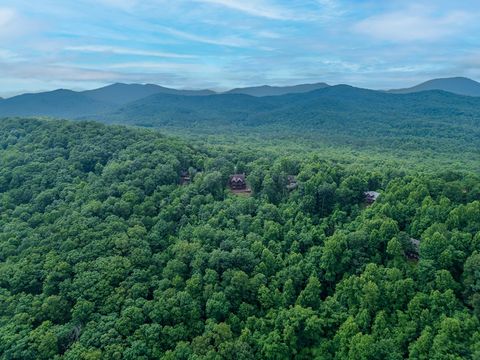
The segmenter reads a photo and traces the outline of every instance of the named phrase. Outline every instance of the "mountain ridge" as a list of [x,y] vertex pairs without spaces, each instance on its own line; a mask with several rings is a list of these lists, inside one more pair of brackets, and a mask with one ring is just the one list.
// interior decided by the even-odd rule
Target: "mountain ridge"
[[211,95],[216,93],[210,90],[181,90],[169,88],[153,84],[134,84],[117,83],[96,89],[83,91],[81,93],[93,99],[114,104],[124,104],[130,102],[158,93],[175,94],[188,96],[197,95]]
[[[259,96],[231,93],[180,92],[160,93],[155,85],[138,85],[114,84],[108,88],[92,93],[79,92],[63,89],[42,93],[21,95],[0,102],[0,116],[45,116],[84,120],[95,120],[108,123],[171,129],[182,132],[195,130],[198,134],[202,133],[252,131],[269,134],[287,129],[291,135],[304,137],[313,136],[329,141],[336,137],[341,141],[357,141],[356,136],[374,143],[376,135],[383,140],[397,132],[402,136],[413,136],[424,140],[423,132],[430,135],[431,147],[437,149],[442,138],[454,137],[470,142],[476,149],[480,144],[474,137],[480,138],[480,97],[470,97],[440,90],[433,90],[398,94],[389,92],[359,88],[344,84],[323,87],[306,93],[293,93],[271,96]],[[109,96],[116,91],[118,95],[114,102]],[[125,88],[129,94],[124,96]],[[133,89],[134,96],[129,92]]]
[[68,89],[58,89],[53,91],[38,93],[28,93],[15,96],[4,100],[0,102],[0,116],[37,116],[74,117],[79,113],[83,113],[87,115],[108,111],[112,111],[114,107],[109,104],[92,99],[85,95]]
[[463,77],[452,77],[448,78],[442,78],[432,79],[419,84],[412,87],[399,89],[391,89],[386,92],[393,93],[402,94],[416,92],[434,90],[441,90],[449,92],[460,95],[471,96],[480,96],[480,83],[476,81],[469,78]]
[[328,143],[347,143],[377,145],[400,148],[417,148],[421,146],[438,151],[450,146],[464,147],[464,151],[480,151],[480,142],[474,139],[480,138],[480,98],[458,95],[439,90],[405,94],[396,94],[353,87],[348,85],[336,85],[307,93],[265,97],[258,97],[242,94],[221,94],[201,97],[197,96],[186,97],[164,94],[156,94],[129,104],[114,111],[82,119],[94,119],[102,122],[164,129],[178,133],[196,135],[222,134],[235,137],[239,134],[256,134],[263,137],[287,134],[297,139],[308,139]]
[[278,96],[287,94],[300,93],[304,93],[331,86],[326,83],[321,82],[319,83],[305,84],[301,84],[289,86],[274,86],[266,85],[247,87],[239,88],[235,88],[225,92],[231,94],[242,94],[254,96],[258,97],[271,96]]

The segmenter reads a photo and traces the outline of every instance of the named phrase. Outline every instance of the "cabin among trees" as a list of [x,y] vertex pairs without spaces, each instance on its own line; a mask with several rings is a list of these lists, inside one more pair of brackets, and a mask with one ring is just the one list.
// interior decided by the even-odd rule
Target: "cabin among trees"
[[230,176],[229,182],[229,186],[231,190],[243,190],[247,189],[246,179],[245,178],[245,174],[235,174]]
[[288,175],[287,178],[287,183],[286,188],[290,191],[296,189],[298,187],[298,183],[295,176],[291,175]]
[[366,203],[369,204],[373,204],[378,198],[380,194],[381,193],[379,193],[375,191],[367,191],[365,192],[364,193],[364,198]]
[[185,170],[182,170],[180,174],[180,185],[186,185],[190,184],[191,180],[191,178],[189,172]]
[[241,174],[235,174],[230,176],[229,181],[229,186],[231,190],[235,193],[250,193],[251,189],[247,186],[245,173]]
[[406,256],[408,259],[415,260],[419,260],[419,253],[420,241],[419,239],[411,238],[410,239],[411,247],[410,249],[406,251]]

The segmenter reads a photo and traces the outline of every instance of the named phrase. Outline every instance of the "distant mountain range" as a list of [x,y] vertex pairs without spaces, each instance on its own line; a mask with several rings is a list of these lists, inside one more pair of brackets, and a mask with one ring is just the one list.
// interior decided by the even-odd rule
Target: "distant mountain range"
[[118,83],[93,90],[85,91],[81,93],[92,99],[112,104],[125,104],[151,95],[160,93],[165,94],[192,96],[202,96],[215,94],[215,92],[210,90],[180,90],[168,88],[152,84],[129,84]]
[[410,88],[389,90],[389,92],[398,94],[434,90],[441,90],[461,95],[474,96],[480,96],[480,83],[468,78],[462,77],[455,77],[451,78],[446,78],[436,79],[430,80]]
[[[80,92],[60,90],[35,94],[25,94],[0,101],[0,116],[46,116],[84,120],[89,119],[103,122],[162,128],[181,132],[221,134],[237,133],[248,134],[255,132],[262,136],[266,134],[277,134],[302,138],[310,137],[327,142],[378,144],[383,141],[388,146],[417,148],[421,146],[441,151],[445,148],[454,146],[459,151],[480,151],[480,97],[458,95],[443,90],[414,91],[407,93],[400,93],[370,90],[344,85],[311,84],[292,87],[258,87],[241,89],[219,94],[206,90],[174,90],[155,85],[123,84],[115,84],[98,89]],[[263,96],[272,92],[279,95]]]
[[231,94],[242,94],[259,97],[268,96],[278,96],[287,94],[292,93],[304,93],[331,86],[325,83],[317,83],[313,84],[303,84],[291,86],[271,86],[267,85],[252,87],[238,88],[225,92]]
[[93,99],[82,93],[64,89],[54,90],[54,91],[30,94],[25,94],[6,99],[0,102],[0,116],[44,116],[59,117],[74,118],[80,115],[91,115],[106,111],[110,111],[114,109],[113,105]]
[[208,96],[185,96],[165,94],[155,94],[128,104],[114,111],[84,118],[94,119],[104,122],[167,129],[198,135],[205,134],[236,134],[270,136],[292,137],[298,140],[308,138],[328,143],[378,145],[400,148],[426,148],[439,151],[454,147],[458,151],[480,151],[480,97],[463,96],[437,90],[406,94],[396,94],[357,88],[346,85],[335,85],[305,93],[262,97],[231,93]]
[[[199,96],[222,95],[211,90],[179,90],[152,84],[127,84],[117,83],[97,89],[78,92],[69,90],[61,89],[53,91],[20,95],[6,99],[0,99],[0,116],[29,116],[36,115],[62,117],[79,117],[94,114],[113,112],[130,103],[155,95]],[[480,96],[480,83],[467,78],[457,77],[455,78],[437,79],[431,80],[410,88],[389,90],[388,93],[402,94],[434,90],[442,90],[461,95]],[[313,84],[303,84],[291,86],[262,86],[239,88],[233,89],[221,94],[239,94],[257,97],[282,96],[289,94],[301,94],[331,87],[325,83],[317,83]]]
[[149,96],[155,94],[172,94],[184,96],[202,96],[214,94],[216,93],[210,90],[177,90],[151,84],[125,84],[117,83],[97,89],[78,92],[70,90],[62,89],[52,91],[19,95],[0,101],[0,116],[45,116],[74,118],[82,116],[86,116],[113,111],[119,107],[129,103]]

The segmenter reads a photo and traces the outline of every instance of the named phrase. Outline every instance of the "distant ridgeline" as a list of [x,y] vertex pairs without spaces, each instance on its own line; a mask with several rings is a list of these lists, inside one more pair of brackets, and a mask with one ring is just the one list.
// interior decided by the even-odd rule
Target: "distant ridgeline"
[[395,164],[367,167],[353,158],[352,164],[323,160],[319,154],[281,155],[273,150],[199,145],[164,136],[153,130],[108,126],[93,122],[22,119],[0,120],[0,358],[25,360],[136,359],[478,359],[480,355],[480,179],[477,173],[444,171],[429,173],[405,172]]
[[[154,85],[118,84],[95,90],[80,92],[61,90],[45,93],[21,95],[0,102],[0,116],[44,116],[74,119],[98,120],[102,122],[161,128],[173,132],[192,135],[222,134],[231,137],[260,136],[264,138],[293,139],[299,144],[303,141],[320,142],[333,146],[346,145],[355,148],[371,148],[413,150],[425,150],[435,153],[480,154],[480,97],[463,96],[443,91],[430,89],[437,87],[455,90],[460,80],[450,79],[446,86],[443,82],[423,85],[419,88],[398,90],[401,94],[355,88],[347,85],[329,86],[323,83],[290,87],[261,87],[237,89],[219,95],[207,90],[194,91],[169,89]],[[430,91],[416,92],[424,88]]]

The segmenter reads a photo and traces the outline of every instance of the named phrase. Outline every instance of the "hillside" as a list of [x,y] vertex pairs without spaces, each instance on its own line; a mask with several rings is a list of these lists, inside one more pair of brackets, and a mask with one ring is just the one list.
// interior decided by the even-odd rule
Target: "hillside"
[[147,97],[153,94],[172,94],[184,96],[200,96],[214,94],[214,92],[209,90],[180,90],[172,89],[150,84],[145,85],[137,84],[124,84],[119,83],[93,90],[78,92],[63,89],[47,92],[24,94],[3,100],[0,106],[0,116],[44,116],[70,118],[70,119],[112,111],[131,102]]
[[61,89],[55,91],[31,94],[25,94],[6,99],[0,102],[0,116],[44,116],[72,118],[82,115],[91,115],[111,110],[115,108],[112,104],[107,103],[93,99],[83,94],[68,90]]
[[[0,358],[36,360],[118,359],[351,359],[477,359],[480,323],[479,273],[480,259],[480,178],[475,173],[446,171],[421,173],[382,161],[366,168],[355,155],[347,162],[325,160],[325,153],[279,155],[279,151],[249,148],[249,143],[231,148],[196,144],[162,135],[155,131],[81,122],[4,119],[0,124]],[[252,191],[248,197],[234,195],[227,187],[229,177],[234,171],[245,172]],[[366,204],[364,191],[375,190],[381,194],[374,204]],[[180,186],[180,174],[188,170],[191,182]],[[297,187],[288,189],[289,176],[295,175]]]
[[101,115],[97,118],[107,122],[152,127],[172,126],[182,128],[201,127],[207,130],[211,127],[223,126],[234,127],[243,123],[245,119],[259,113],[277,108],[277,100],[270,101],[240,94],[224,94],[205,96],[183,96],[163,94],[156,94],[129,104],[111,113]]
[[183,95],[187,96],[196,95],[200,96],[203,95],[210,95],[215,93],[209,90],[178,90],[164,87],[152,84],[127,84],[117,83],[97,89],[81,92],[85,95],[95,100],[119,105],[126,104],[154,94],[160,93],[165,94]]
[[480,96],[480,83],[468,78],[462,77],[455,77],[451,78],[447,78],[435,79],[427,81],[416,86],[410,88],[390,90],[389,92],[394,93],[410,93],[423,91],[436,90],[440,90],[449,92],[461,95],[472,96]]
[[478,151],[480,147],[480,99],[436,91],[401,95],[356,88],[344,85],[338,85],[303,94],[290,94],[281,96],[263,97],[230,94],[201,97],[181,97],[158,94],[132,103],[112,113],[94,117],[103,121],[151,127],[168,128],[181,132],[229,134],[229,136],[247,133],[257,133],[266,138],[285,135],[296,136],[302,141],[306,139],[315,140],[338,145],[349,144],[362,147],[371,146],[417,149],[432,149],[436,151],[451,151],[453,147],[470,151]]
[[266,85],[254,87],[236,88],[231,90],[225,93],[232,94],[241,94],[259,97],[268,96],[276,96],[288,94],[293,93],[304,93],[324,88],[330,86],[325,83],[316,83],[314,84],[303,84],[291,86],[272,86]]
[[[87,120],[95,119],[103,122],[159,128],[182,135],[202,135],[217,134],[231,139],[249,136],[271,139],[289,139],[300,144],[319,143],[336,147],[345,146],[360,149],[429,151],[433,153],[463,153],[470,158],[480,151],[480,97],[459,96],[448,92],[435,90],[402,94],[396,94],[357,88],[345,85],[331,86],[305,93],[301,93],[259,97],[241,94],[217,94],[211,95],[201,92],[201,97],[190,92],[178,94],[150,93],[159,90],[157,86],[118,84],[91,92],[83,93],[61,90],[46,93],[22,95],[2,101],[0,105],[0,116],[45,116]],[[128,102],[137,97],[141,99]]]

